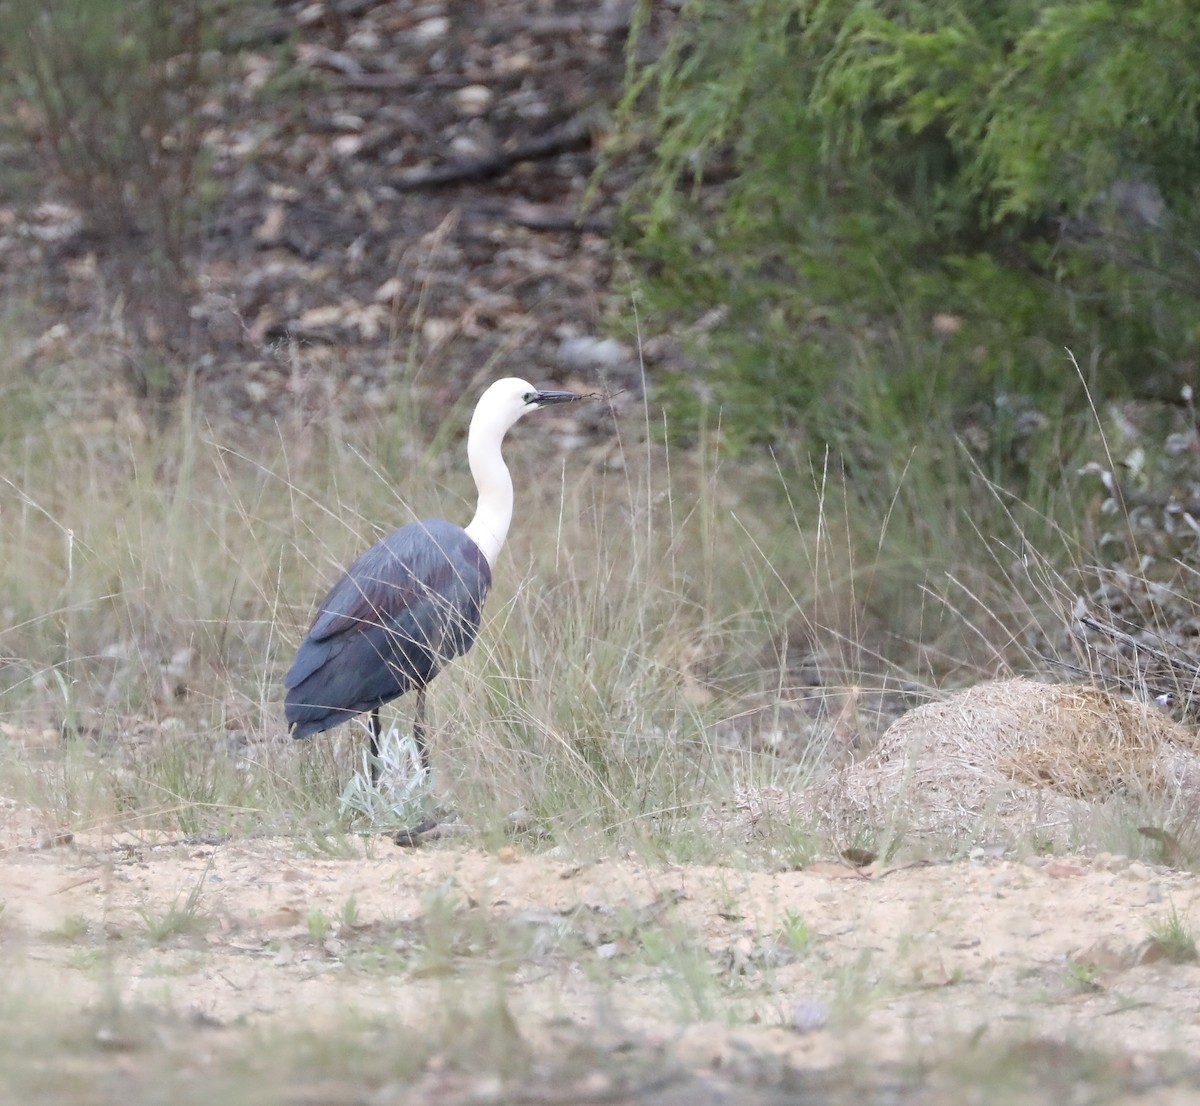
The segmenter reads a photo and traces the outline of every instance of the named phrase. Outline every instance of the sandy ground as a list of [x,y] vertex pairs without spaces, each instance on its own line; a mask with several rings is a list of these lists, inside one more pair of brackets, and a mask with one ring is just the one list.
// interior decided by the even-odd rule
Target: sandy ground
[[[1169,961],[1149,935],[1172,915],[1200,920],[1197,877],[1113,856],[1013,860],[983,855],[952,863],[862,872],[835,863],[787,873],[651,864],[630,856],[587,863],[513,848],[492,853],[454,842],[409,853],[380,838],[354,844],[346,856],[314,856],[287,838],[163,845],[79,838],[56,847],[12,849],[0,854],[0,938],[9,995],[33,994],[71,1010],[101,1003],[116,987],[121,1002],[192,1020],[217,1037],[282,1026],[317,1029],[354,1018],[420,1026],[447,1003],[503,993],[522,1043],[551,1051],[563,1029],[651,1046],[696,1075],[728,1075],[749,1055],[797,1073],[919,1064],[977,1044],[1081,1049],[1119,1063],[1129,1095],[1171,1102],[1200,1066],[1200,965]],[[193,895],[193,926],[153,941],[148,929]]]

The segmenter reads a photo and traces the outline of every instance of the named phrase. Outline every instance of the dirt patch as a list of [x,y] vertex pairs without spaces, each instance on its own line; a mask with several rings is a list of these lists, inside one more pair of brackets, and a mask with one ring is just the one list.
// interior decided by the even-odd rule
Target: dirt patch
[[[1186,1068],[1200,1057],[1200,1026],[1193,1017],[1200,966],[1172,963],[1149,935],[1170,919],[1194,915],[1200,884],[1195,876],[1112,856],[1024,861],[990,858],[878,871],[824,863],[791,873],[645,863],[631,856],[587,864],[556,855],[449,847],[408,854],[376,838],[339,857],[308,855],[294,840],[270,839],[198,847],[80,839],[70,846],[0,855],[0,936],[5,950],[7,996],[36,993],[73,1012],[113,1001],[203,1028],[210,1053],[271,1028],[331,1033],[346,1020],[420,1030],[440,1011],[501,1001],[514,1043],[534,1057],[557,1055],[565,1040],[609,1043],[617,1056],[654,1054],[656,1071],[778,1089],[789,1078],[814,1079],[851,1068],[879,1071],[931,1061],[984,1040],[989,1051],[1040,1042],[1115,1056],[1138,1081],[1160,1081],[1172,1054]],[[191,920],[152,938],[152,926],[191,904]],[[442,1088],[443,1101],[475,1101]],[[433,1058],[421,1078],[447,1068]]]

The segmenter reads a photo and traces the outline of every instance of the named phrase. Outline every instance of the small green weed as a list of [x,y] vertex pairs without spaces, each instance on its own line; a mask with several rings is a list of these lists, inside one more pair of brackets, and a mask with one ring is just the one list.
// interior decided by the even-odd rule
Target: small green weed
[[54,938],[62,942],[73,943],[87,936],[89,932],[89,923],[86,917],[81,914],[69,914],[53,934]]
[[1150,935],[1152,940],[1162,951],[1171,963],[1180,964],[1196,961],[1198,957],[1196,930],[1187,923],[1186,915],[1181,916],[1173,904],[1169,915],[1152,923],[1150,927]]
[[642,959],[662,973],[663,979],[676,1003],[679,1015],[683,1020],[711,1020],[721,1015],[719,1004],[721,984],[712,961],[689,935],[678,931],[675,927],[643,929],[638,933]]
[[66,963],[72,969],[86,973],[96,972],[106,961],[105,949],[91,947],[74,949],[67,954]]
[[178,895],[167,910],[161,914],[156,912],[147,905],[139,909],[138,913],[144,925],[147,937],[154,943],[161,943],[173,937],[197,933],[204,928],[207,918],[200,908],[203,885],[212,865],[211,859],[185,898],[181,902]]
[[813,939],[811,932],[797,910],[791,908],[786,911],[782,922],[777,932],[776,937],[778,944],[790,951],[798,954],[807,951],[810,947]]
[[313,942],[318,945],[323,945],[330,931],[331,922],[320,909],[315,908],[308,911],[305,917],[305,925],[309,935]]
[[358,850],[353,838],[341,832],[313,828],[297,840],[296,848],[299,855],[330,859],[355,859],[358,855]]
[[1104,989],[1099,979],[1100,971],[1098,967],[1070,960],[1064,975],[1064,981],[1070,989],[1080,994],[1098,992]]
[[854,960],[844,964],[835,970],[831,977],[834,990],[831,1006],[831,1020],[844,1027],[854,1026],[862,1022],[867,1015],[871,1001],[884,987],[871,949],[863,949]]

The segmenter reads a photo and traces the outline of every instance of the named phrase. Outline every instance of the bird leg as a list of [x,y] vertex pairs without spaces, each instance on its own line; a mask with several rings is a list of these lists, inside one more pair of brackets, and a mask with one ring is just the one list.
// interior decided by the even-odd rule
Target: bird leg
[[[438,803],[431,814],[412,827],[399,830],[391,835],[396,846],[415,848],[427,842],[470,829],[459,822],[457,814]],[[413,736],[417,754],[417,772],[431,768],[429,761],[426,722],[425,687],[417,689],[417,696],[413,726]]]
[[369,726],[370,732],[369,753],[370,751],[369,767],[370,779],[372,786],[378,784],[379,770],[380,740],[381,731],[379,709],[375,708],[371,713]]
[[413,728],[413,736],[417,751],[417,767],[419,771],[428,766],[427,741],[425,719],[425,687],[420,687],[417,691],[416,705]]

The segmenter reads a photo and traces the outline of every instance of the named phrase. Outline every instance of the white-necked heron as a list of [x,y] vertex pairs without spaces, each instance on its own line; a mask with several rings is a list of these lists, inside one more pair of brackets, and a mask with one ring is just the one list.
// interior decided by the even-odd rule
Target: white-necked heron
[[506,538],[513,512],[513,484],[500,448],[507,430],[529,411],[585,398],[573,392],[540,390],[522,379],[504,378],[486,388],[475,409],[468,432],[467,454],[479,496],[475,515],[465,528],[437,518],[403,525],[359,556],[325,597],[286,677],[286,718],[293,738],[307,738],[369,711],[372,780],[377,774],[380,734],[379,707],[414,688],[417,693],[413,733],[421,767],[427,766],[424,691],[446,662],[468,651],[476,637],[495,562]]

